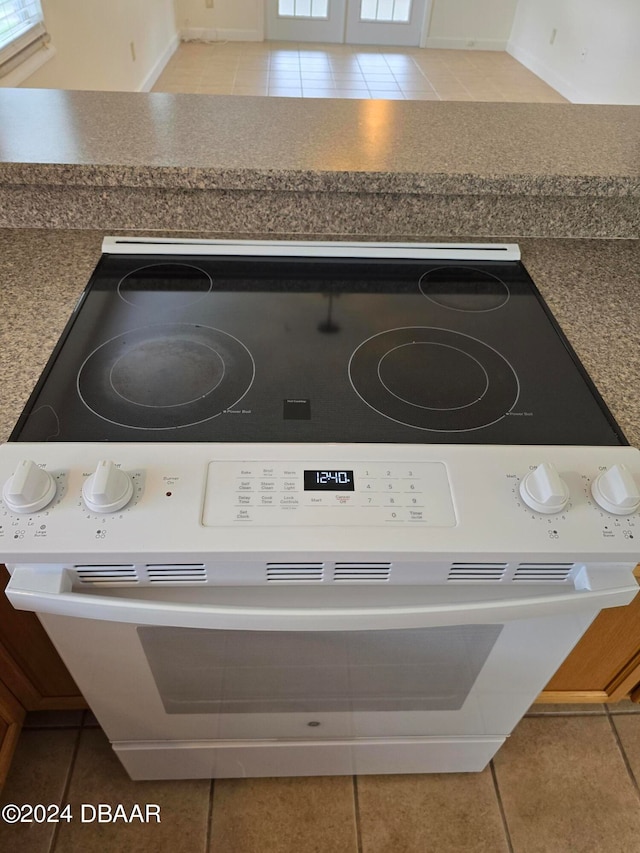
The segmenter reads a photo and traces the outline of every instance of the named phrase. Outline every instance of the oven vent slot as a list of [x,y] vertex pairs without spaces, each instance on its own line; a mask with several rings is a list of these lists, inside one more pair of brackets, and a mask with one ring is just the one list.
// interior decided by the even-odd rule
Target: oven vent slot
[[391,563],[377,562],[337,562],[334,567],[333,580],[336,582],[388,582],[390,578],[391,567]]
[[520,563],[516,569],[513,580],[515,581],[538,582],[560,582],[567,581],[571,572],[574,567],[575,563]]
[[77,574],[79,580],[82,584],[101,585],[126,585],[135,584],[139,582],[138,574],[134,565],[76,565],[74,568]]
[[491,581],[502,581],[508,564],[500,562],[467,562],[451,563],[447,580],[452,581],[478,582]]
[[323,580],[324,574],[324,562],[284,562],[280,563],[266,563],[266,576],[267,582],[318,582]]
[[146,567],[148,579],[152,584],[169,584],[173,585],[177,583],[202,583],[207,581],[207,574],[205,564],[147,564]]

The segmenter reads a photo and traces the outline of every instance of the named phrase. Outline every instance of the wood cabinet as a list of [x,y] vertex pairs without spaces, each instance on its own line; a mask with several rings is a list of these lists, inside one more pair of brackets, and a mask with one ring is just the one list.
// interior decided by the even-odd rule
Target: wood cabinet
[[26,711],[0,679],[0,791],[8,771],[25,715]]
[[77,687],[37,618],[34,614],[14,610],[3,592],[9,577],[6,567],[0,565],[0,788],[4,780],[27,711],[86,708],[86,704]]
[[[634,702],[640,700],[640,637],[640,593],[628,606],[608,609],[600,613],[587,632],[555,674],[538,700],[544,702],[614,702],[629,696]],[[640,578],[640,565],[635,570],[636,578]]]

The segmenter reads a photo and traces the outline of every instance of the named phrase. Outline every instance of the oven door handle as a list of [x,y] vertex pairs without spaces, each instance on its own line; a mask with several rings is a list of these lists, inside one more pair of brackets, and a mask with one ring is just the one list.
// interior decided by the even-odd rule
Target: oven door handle
[[[628,604],[640,589],[629,567],[616,566],[592,575],[584,567],[576,576],[573,589],[544,594],[523,595],[519,590],[514,598],[456,601],[456,589],[446,601],[429,601],[429,586],[406,588],[406,597],[394,590],[395,602],[362,606],[337,606],[335,597],[328,606],[300,607],[299,592],[289,606],[272,606],[273,599],[260,602],[260,588],[235,588],[240,603],[189,603],[125,598],[115,595],[79,593],[73,590],[69,575],[63,567],[55,570],[22,565],[15,567],[6,592],[15,608],[40,613],[144,625],[240,630],[318,631],[396,629],[451,625],[493,623],[565,613],[595,613],[604,608]],[[254,600],[242,605],[241,597],[248,594]],[[313,596],[318,597],[323,594],[316,586]],[[228,596],[228,589],[220,588],[220,594]],[[286,599],[286,589],[282,587],[282,599]]]

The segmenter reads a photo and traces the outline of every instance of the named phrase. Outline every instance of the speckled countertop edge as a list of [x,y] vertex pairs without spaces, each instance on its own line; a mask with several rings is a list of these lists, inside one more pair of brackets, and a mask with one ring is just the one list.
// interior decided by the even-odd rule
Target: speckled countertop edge
[[353,192],[423,194],[477,194],[594,196],[611,198],[640,197],[640,107],[597,105],[264,98],[255,97],[0,89],[0,186],[54,185],[183,189],[279,190],[297,192]]
[[179,167],[64,164],[28,164],[0,163],[0,186],[32,186],[43,185],[71,187],[118,187],[190,190],[220,190],[369,193],[492,195],[566,196],[570,197],[591,196],[606,198],[640,197],[640,177],[600,177],[589,175],[561,176],[457,174],[438,174],[383,172],[276,170]]

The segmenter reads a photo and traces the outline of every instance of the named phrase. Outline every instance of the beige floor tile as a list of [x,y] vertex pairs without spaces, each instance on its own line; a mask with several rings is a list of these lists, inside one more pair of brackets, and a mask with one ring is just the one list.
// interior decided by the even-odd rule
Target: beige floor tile
[[218,95],[228,95],[233,93],[233,83],[221,84],[211,84],[203,83],[197,85],[193,90],[195,94]]
[[527,716],[558,715],[606,715],[605,705],[601,703],[549,703],[541,702],[532,704],[527,713]]
[[334,71],[333,74],[335,81],[344,81],[348,82],[353,81],[359,81],[364,82],[365,78],[361,71],[352,71],[348,72],[338,71]]
[[347,89],[337,88],[334,97],[348,99],[359,99],[357,100],[371,99],[367,89],[361,90],[355,89]]
[[398,80],[398,86],[405,91],[420,91],[435,92],[434,87],[429,82],[429,81],[423,78],[423,80]]
[[126,824],[121,821],[114,823],[81,822],[76,818],[70,823],[60,824],[54,853],[166,853],[190,853],[205,849],[210,795],[210,781],[204,780],[131,782],[100,729],[84,729],[82,734],[70,784],[68,799],[74,814],[81,814],[81,804],[107,803],[113,808],[120,804],[129,812],[135,804],[160,806],[160,822]]
[[628,699],[627,699],[614,703],[607,704],[607,709],[611,714],[630,713],[640,713],[640,704],[633,702]]
[[[63,730],[25,730],[21,734],[8,778],[0,798],[1,805],[13,804],[17,806],[30,805],[60,805],[78,734],[76,729]],[[55,823],[30,823],[10,824],[0,819],[0,850],[4,853],[48,853],[56,825]]]
[[441,85],[433,82],[433,90],[439,95],[441,99],[446,100],[466,99],[473,100],[473,96],[468,91],[465,87],[461,86]]
[[635,777],[636,781],[640,783],[640,717],[636,714],[632,713],[630,714],[618,714],[612,718],[613,724],[616,730],[629,765]]
[[494,760],[499,789],[515,853],[633,853],[640,849],[640,803],[637,791],[627,773],[608,718],[599,716],[568,717],[526,717],[518,726]]
[[406,98],[404,94],[400,91],[370,89],[369,94],[371,99],[386,100],[405,100]]
[[476,100],[467,92],[460,92],[460,91],[452,93],[450,92],[441,92],[436,89],[436,94],[438,94],[440,100],[445,101],[468,101],[470,102]]
[[436,92],[432,90],[426,91],[407,90],[403,89],[403,93],[406,100],[425,100],[436,101],[441,99]]
[[372,91],[381,91],[398,92],[400,91],[400,87],[398,83],[394,81],[386,81],[374,80],[372,81],[367,81],[368,88]]
[[313,72],[306,72],[303,70],[300,75],[303,85],[315,85],[322,86],[333,85],[334,78],[332,74],[327,72],[323,73]]
[[358,777],[357,784],[360,832],[362,840],[362,853],[507,853],[508,846],[490,770],[481,773]]
[[300,70],[291,68],[292,69],[271,68],[269,72],[269,80],[272,81],[280,80],[286,83],[290,83],[297,80],[297,85],[299,85],[301,78]]
[[260,86],[243,86],[233,85],[232,94],[237,95],[266,96],[268,92],[268,85]]
[[[414,48],[385,50],[375,46],[328,45],[288,42],[205,44],[193,42],[181,44],[155,85],[153,91],[183,92],[202,91],[203,86],[213,93],[211,86],[234,83],[237,88],[248,88],[263,82],[269,69],[271,84],[282,82],[277,79],[281,74],[324,75],[342,85],[350,74],[361,82],[367,82],[376,95],[385,90],[387,84],[397,83],[399,87],[396,96],[400,97],[411,88],[419,91],[430,84],[437,93],[436,97],[420,99],[463,100],[505,100],[527,102],[562,102],[566,100],[506,53],[491,51],[463,51]],[[336,93],[337,98],[347,94]],[[294,87],[301,85],[297,79]]]
[[278,97],[302,97],[302,91],[301,87],[292,87],[270,86],[268,88],[268,95]]
[[308,777],[288,779],[263,779],[217,780],[214,789],[210,853],[357,853],[357,847],[353,780],[349,777]]
[[435,87],[439,86],[463,87],[464,84],[456,77],[451,74],[443,74],[439,73],[425,72],[425,76]]

